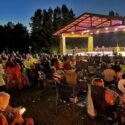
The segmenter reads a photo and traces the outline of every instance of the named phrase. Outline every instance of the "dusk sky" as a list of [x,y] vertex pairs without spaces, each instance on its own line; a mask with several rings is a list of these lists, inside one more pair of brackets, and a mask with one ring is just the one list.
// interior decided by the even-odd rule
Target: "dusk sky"
[[43,10],[44,9],[52,8],[53,9],[57,7],[58,6],[62,7],[62,4],[66,4],[68,8],[72,8],[77,17],[78,16],[85,12],[95,13],[102,14],[108,14],[108,12],[112,10],[118,13],[123,16],[125,16],[125,0],[0,0],[0,25],[3,25],[10,21],[14,23],[20,22],[20,23],[24,24],[24,25],[29,27],[30,17],[34,15],[35,10],[39,9],[39,8]]

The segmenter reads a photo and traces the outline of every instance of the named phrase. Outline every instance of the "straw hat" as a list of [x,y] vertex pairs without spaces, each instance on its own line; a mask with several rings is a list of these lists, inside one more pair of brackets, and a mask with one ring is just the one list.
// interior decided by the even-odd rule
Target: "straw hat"
[[9,103],[10,95],[8,93],[4,92],[0,92],[0,110],[3,111],[5,110]]

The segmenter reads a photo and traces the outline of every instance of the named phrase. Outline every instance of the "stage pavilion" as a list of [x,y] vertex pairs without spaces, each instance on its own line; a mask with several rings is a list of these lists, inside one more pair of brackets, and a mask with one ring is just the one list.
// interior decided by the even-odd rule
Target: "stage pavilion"
[[[66,49],[66,38],[80,38],[87,37],[88,39],[88,43],[87,52],[90,53],[94,52],[94,49],[93,44],[94,46],[93,40],[93,36],[94,34],[105,33],[112,32],[125,31],[125,18],[110,16],[97,14],[89,13],[85,12],[87,13],[85,13],[81,15],[72,22],[69,24],[60,29],[53,34],[55,36],[59,36],[60,38],[60,54],[64,55],[67,54]],[[118,51],[120,51],[119,46],[117,46],[116,49]]]

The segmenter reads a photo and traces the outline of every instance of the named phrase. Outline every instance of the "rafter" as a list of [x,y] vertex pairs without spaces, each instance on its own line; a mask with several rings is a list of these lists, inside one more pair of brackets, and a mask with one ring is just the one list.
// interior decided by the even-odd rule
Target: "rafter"
[[104,15],[89,13],[85,13],[83,14],[76,19],[76,20],[60,29],[61,30],[56,31],[53,35],[61,35],[62,33],[66,33],[67,31],[70,32],[68,31],[73,32],[77,32],[80,28],[80,30],[84,30],[97,28],[101,28],[105,26],[109,26],[107,27],[119,25],[123,24],[123,21],[125,21],[125,18],[116,17],[112,17]]

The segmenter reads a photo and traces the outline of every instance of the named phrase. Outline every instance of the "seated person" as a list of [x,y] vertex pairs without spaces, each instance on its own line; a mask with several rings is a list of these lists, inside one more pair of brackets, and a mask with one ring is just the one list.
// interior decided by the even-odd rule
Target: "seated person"
[[122,80],[121,78],[118,83],[118,88],[120,91],[121,95],[125,94],[125,74],[123,74],[122,76]]
[[[93,117],[92,115],[93,119],[95,117],[100,113],[106,114],[110,116],[112,112],[114,112],[116,109],[116,100],[118,96],[118,94],[113,91],[109,89],[104,87],[104,83],[102,79],[98,78],[94,78],[92,81],[92,84],[90,89],[88,89],[88,94],[90,93],[89,91],[91,91],[91,94],[90,95],[92,99],[93,107],[95,109],[91,109],[94,110],[95,114],[95,116]],[[91,98],[87,96],[88,106],[89,104],[89,98]],[[90,115],[91,117],[91,114],[89,114]]]
[[120,99],[121,102],[118,109],[119,115],[119,119],[120,125],[124,125],[125,123],[125,111],[124,113],[125,109],[125,74],[123,74],[122,77],[123,78],[119,80],[118,85],[118,92],[120,96],[121,101]]
[[110,64],[107,64],[106,70],[105,68],[103,72],[102,73],[102,74],[104,78],[105,84],[105,86],[109,87],[109,88],[113,86],[111,85],[115,86],[116,74],[114,70],[112,68]]
[[123,74],[122,77],[123,78],[119,80],[118,85],[118,92],[120,96],[121,100],[121,104],[125,105],[125,74]]
[[0,92],[0,125],[28,125],[28,124],[30,125],[34,125],[34,123],[33,119],[30,118],[26,119],[23,118],[22,115],[20,111],[21,111],[20,108],[12,108],[12,107],[7,104],[9,104],[10,96],[8,93],[4,92]]

